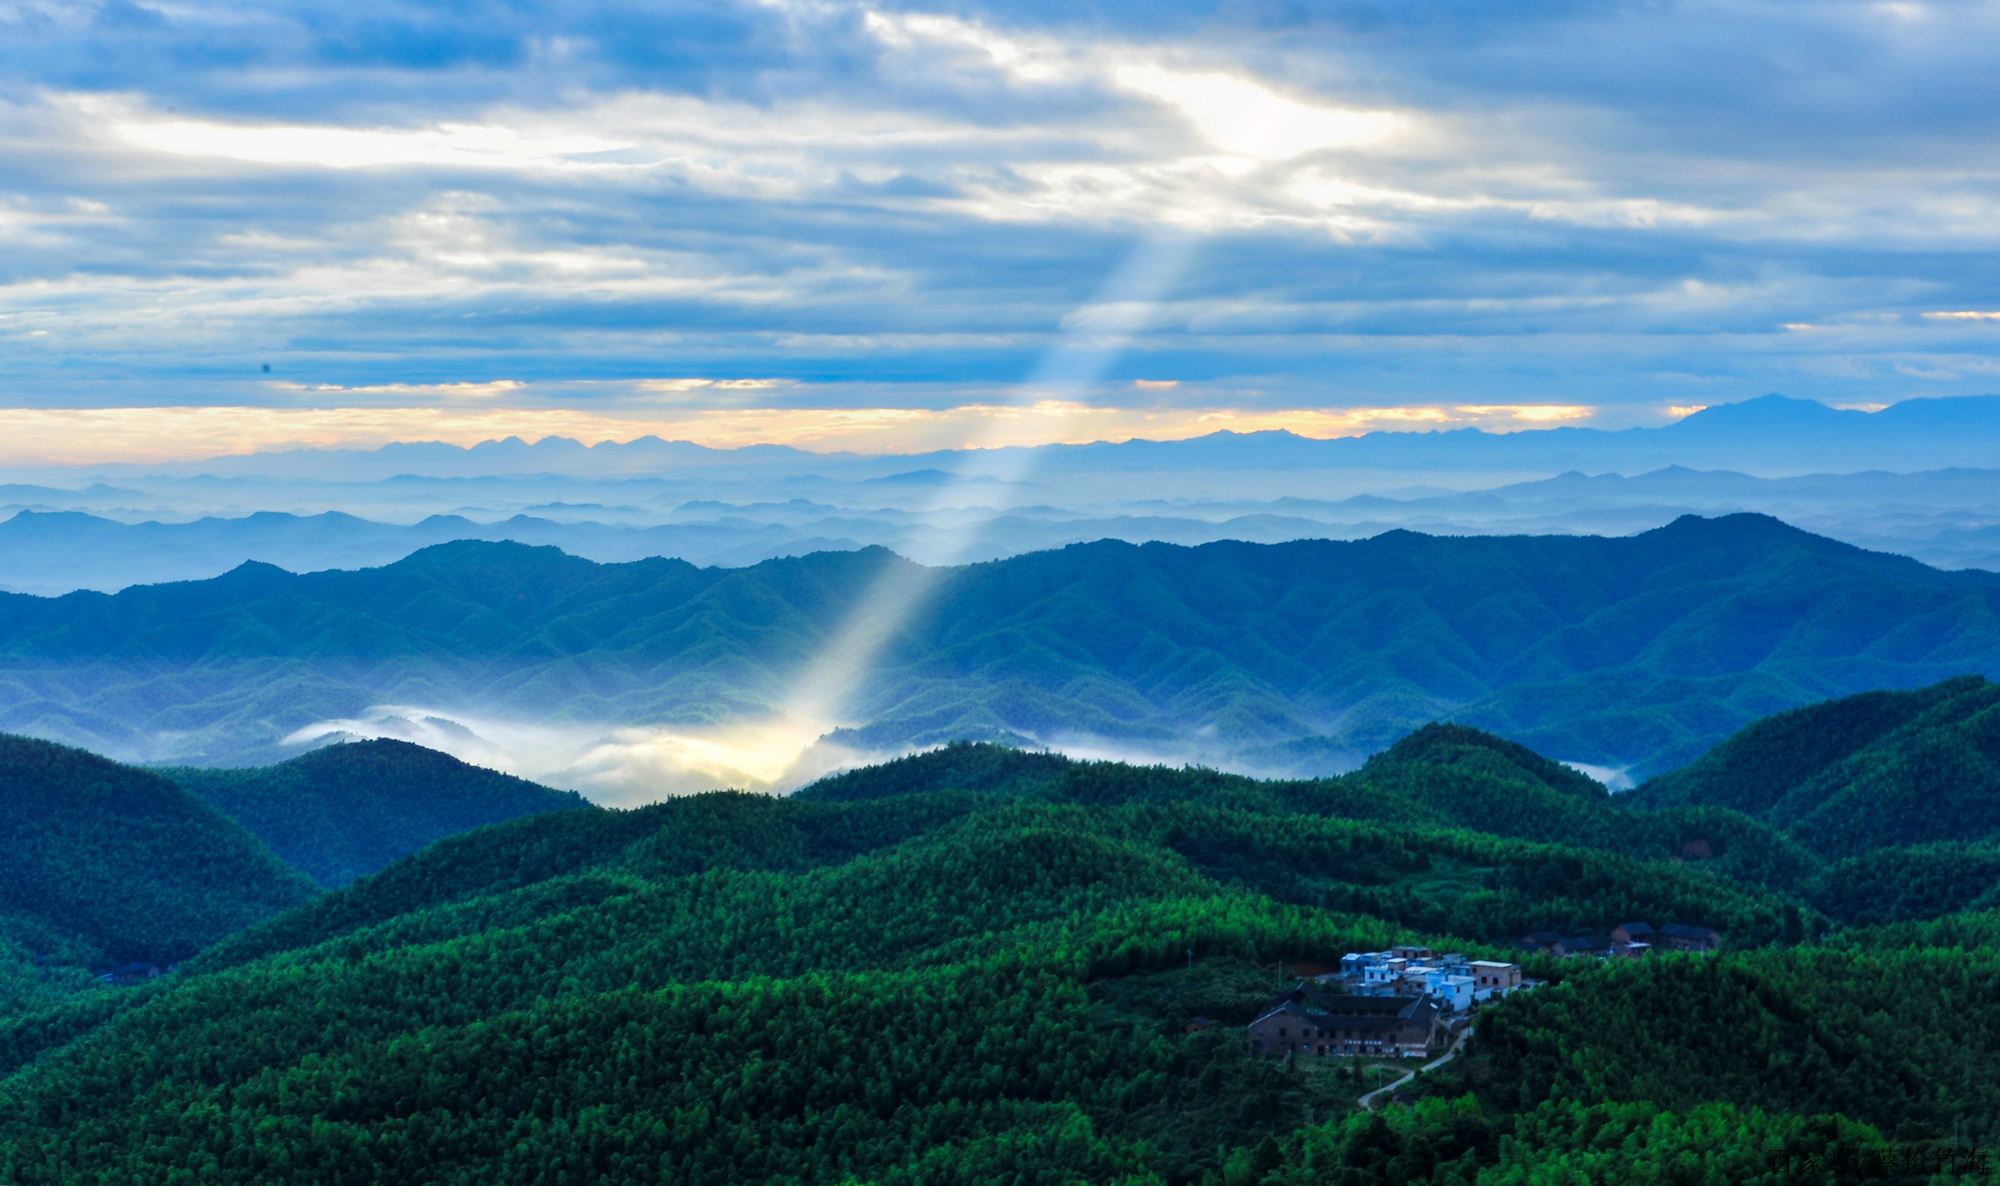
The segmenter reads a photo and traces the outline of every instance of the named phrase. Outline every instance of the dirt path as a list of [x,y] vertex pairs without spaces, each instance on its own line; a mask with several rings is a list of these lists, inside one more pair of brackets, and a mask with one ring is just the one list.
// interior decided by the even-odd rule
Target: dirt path
[[1415,1070],[1403,1072],[1402,1077],[1362,1096],[1355,1102],[1361,1110],[1373,1110],[1377,1099],[1391,1094],[1398,1088],[1414,1079],[1417,1074],[1429,1071],[1447,1063],[1455,1057],[1459,1048],[1470,1034],[1472,1027],[1468,1026],[1459,1032],[1445,1053]]

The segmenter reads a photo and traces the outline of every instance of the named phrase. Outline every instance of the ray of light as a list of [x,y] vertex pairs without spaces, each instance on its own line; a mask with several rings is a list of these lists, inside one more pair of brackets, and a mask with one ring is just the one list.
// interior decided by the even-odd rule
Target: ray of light
[[[1048,400],[1075,402],[1093,392],[1145,324],[1190,260],[1196,245],[1190,235],[1168,231],[1142,240],[1089,303],[1069,320],[1064,337],[1019,389],[1015,403],[1025,405]],[[852,720],[858,688],[900,631],[907,627],[939,586],[939,572],[898,563],[886,566],[799,681],[785,708],[787,715],[804,719]],[[980,468],[980,477],[1016,486],[1028,480],[1036,455],[1019,451],[1001,455],[998,465]],[[960,500],[961,482],[938,486],[926,511],[934,511]],[[947,564],[963,556],[977,541],[974,531],[961,534],[956,552],[940,558]]]

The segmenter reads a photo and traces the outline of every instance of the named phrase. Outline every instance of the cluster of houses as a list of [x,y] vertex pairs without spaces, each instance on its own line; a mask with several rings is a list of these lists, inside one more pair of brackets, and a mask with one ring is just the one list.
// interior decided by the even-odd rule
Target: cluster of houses
[[[1316,975],[1272,1000],[1247,1029],[1250,1051],[1275,1055],[1428,1057],[1446,1044],[1451,1020],[1490,1000],[1543,983],[1524,978],[1518,963],[1468,959],[1460,953],[1435,953],[1431,948],[1409,945],[1343,956],[1339,970]],[[1556,932],[1535,932],[1522,939],[1522,948],[1563,958],[1586,956],[1636,958],[1657,950],[1713,952],[1723,937],[1710,927],[1672,923],[1656,928],[1642,921],[1617,925],[1608,936],[1565,936]],[[1191,1033],[1214,1023],[1199,1017],[1187,1026]]]
[[1401,946],[1382,951],[1344,955],[1339,971],[1321,974],[1272,1000],[1247,1029],[1252,1053],[1331,1056],[1428,1057],[1446,1044],[1450,1020],[1484,1002],[1540,983],[1523,979],[1518,964],[1467,959],[1460,953],[1438,954],[1428,947]]
[[1448,1013],[1461,1013],[1482,1002],[1528,986],[1517,964],[1483,960],[1469,960],[1460,953],[1437,954],[1429,947],[1405,945],[1383,951],[1345,954],[1339,972],[1317,977],[1320,982],[1334,982],[1351,995],[1368,996],[1431,997]]
[[1627,922],[1614,927],[1609,935],[1570,937],[1551,931],[1538,931],[1525,936],[1521,942],[1522,949],[1565,959],[1577,956],[1594,956],[1598,958],[1639,958],[1658,950],[1706,953],[1715,951],[1721,944],[1722,934],[1706,926],[1671,923],[1655,928],[1645,922]]

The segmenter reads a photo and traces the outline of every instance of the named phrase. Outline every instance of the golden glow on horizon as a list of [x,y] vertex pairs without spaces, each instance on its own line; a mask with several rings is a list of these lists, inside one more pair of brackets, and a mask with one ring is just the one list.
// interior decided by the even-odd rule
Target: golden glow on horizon
[[296,448],[373,448],[396,441],[442,441],[463,446],[513,436],[529,440],[558,435],[590,443],[631,440],[650,435],[721,448],[778,443],[821,452],[905,453],[944,449],[1195,437],[1224,429],[1237,432],[1284,430],[1306,437],[1333,438],[1383,430],[1472,427],[1494,430],[1588,420],[1596,408],[1570,405],[1426,405],[1332,409],[1120,408],[1049,399],[1021,406],[972,404],[949,408],[723,408],[605,412],[557,408],[494,408],[489,401],[494,395],[515,394],[515,385],[464,384],[471,399],[457,406],[296,408],[206,407],[0,410],[0,464],[84,464],[169,461]]
[[414,742],[476,764],[582,793],[600,806],[632,807],[674,796],[728,787],[767,792],[790,791],[842,766],[895,755],[859,753],[819,742],[832,724],[781,712],[707,727],[618,727],[498,719],[432,707],[378,704],[357,717],[320,720],[281,739],[280,745],[304,745],[333,733],[365,738],[388,737]]
[[1675,419],[1681,419],[1707,409],[1707,405],[1673,405],[1668,408],[1669,415]]
[[1586,406],[1564,405],[1481,405],[1477,406],[1459,406],[1457,411],[1479,417],[1500,416],[1537,423],[1555,422],[1588,418],[1596,409]]
[[1923,317],[1927,319],[1962,321],[2000,321],[2000,311],[1942,311],[1924,313]]

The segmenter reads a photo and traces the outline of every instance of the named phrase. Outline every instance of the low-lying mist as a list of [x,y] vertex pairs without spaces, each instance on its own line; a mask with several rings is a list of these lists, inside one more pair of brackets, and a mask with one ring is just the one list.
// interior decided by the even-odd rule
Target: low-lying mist
[[[301,748],[348,739],[395,738],[447,753],[460,760],[580,794],[601,807],[630,808],[680,796],[727,788],[784,795],[838,771],[888,761],[932,746],[867,749],[839,744],[825,723],[785,715],[697,729],[523,722],[423,706],[381,705],[356,718],[323,720],[295,731],[280,744]],[[1200,745],[1141,745],[1073,732],[1044,738],[1021,738],[1026,744],[1083,761],[1113,761],[1142,766],[1201,766],[1254,777],[1297,777],[1302,772],[1258,760],[1254,754]],[[1625,771],[1570,761],[1565,763],[1616,790],[1632,785]],[[1311,776],[1327,776],[1358,768],[1363,755],[1349,755],[1320,765]]]
[[825,741],[828,725],[783,715],[705,728],[681,728],[532,723],[422,706],[382,705],[357,718],[321,720],[291,733],[281,744],[302,747],[338,738],[395,738],[444,752],[461,760],[581,794],[601,807],[635,807],[673,797],[727,788],[778,794],[788,793],[836,771],[898,757],[908,749],[873,753]]

